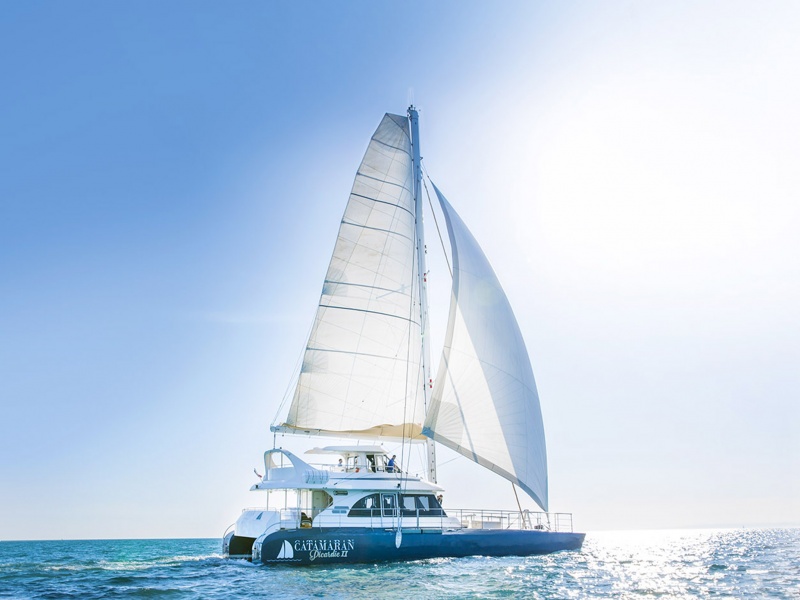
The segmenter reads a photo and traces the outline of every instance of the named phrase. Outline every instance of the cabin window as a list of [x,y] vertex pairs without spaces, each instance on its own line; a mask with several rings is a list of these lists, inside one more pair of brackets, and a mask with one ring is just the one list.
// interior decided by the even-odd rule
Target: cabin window
[[348,516],[353,517],[364,517],[379,516],[381,515],[379,494],[373,494],[357,500],[349,512]]
[[401,499],[402,509],[402,516],[412,516],[416,515],[417,506],[416,501],[416,497],[409,495],[403,495]]
[[402,504],[403,516],[416,516],[418,511],[419,516],[446,516],[434,495],[409,495],[402,495]]
[[382,502],[383,516],[389,517],[393,517],[397,515],[396,498],[396,494],[381,494]]

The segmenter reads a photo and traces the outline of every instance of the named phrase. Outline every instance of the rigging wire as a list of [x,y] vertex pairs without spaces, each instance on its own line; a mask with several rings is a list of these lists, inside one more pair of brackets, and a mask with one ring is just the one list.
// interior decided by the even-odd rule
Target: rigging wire
[[[414,288],[418,288],[418,296],[421,300],[417,304],[417,309],[422,310],[421,301],[422,291],[419,287],[418,274],[419,266],[416,256],[418,252],[419,239],[413,247],[412,271],[411,276],[412,283],[411,296],[412,302],[409,303],[409,318],[406,369],[403,418],[403,434],[401,438],[401,447],[400,454],[402,463],[406,465],[406,471],[410,465],[413,447],[412,432],[409,430],[408,449],[408,456],[405,452],[406,437],[405,433],[406,425],[410,420],[407,414],[410,359],[412,344],[412,328],[414,309]],[[416,369],[414,400],[412,407],[412,415],[416,415],[416,409],[419,398],[420,380],[420,368]],[[401,528],[402,514],[400,504],[403,496],[398,496],[397,502],[398,518],[398,528]],[[408,477],[403,480],[401,471],[401,479],[404,483],[400,493],[407,491]],[[420,361],[426,360],[420,347]],[[422,317],[420,313],[420,328],[422,328]],[[399,472],[399,466],[395,464],[395,470]],[[424,387],[428,382],[422,382]],[[420,336],[420,344],[422,343]]]
[[[412,300],[409,304],[409,318],[407,330],[406,359],[406,370],[404,394],[403,413],[403,419],[401,434],[401,458],[404,457],[405,442],[406,438],[405,431],[408,420],[408,415],[407,411],[408,405],[408,392],[409,378],[410,358],[412,342],[412,322],[414,304],[413,299],[413,295],[414,277],[416,260],[412,260]],[[414,408],[416,408],[416,394],[415,396]],[[413,248],[416,252],[416,243]],[[395,465],[394,470],[397,470],[397,465]],[[398,496],[398,505],[400,500]]]
[[525,524],[524,513],[517,493],[516,486],[512,480],[512,488],[518,506],[520,517],[520,521],[524,527],[521,528],[526,529]]
[[308,345],[308,341],[316,319],[315,317],[310,326],[305,338],[307,340],[304,345],[293,368],[288,384],[280,404],[276,412],[272,422],[272,426],[276,424],[289,397],[290,392],[299,378],[299,374],[301,367]]
[[[429,191],[424,178],[422,181],[428,200],[437,233],[442,247],[443,253],[451,278],[453,277],[453,270],[446,249],[441,231],[438,222]],[[431,182],[433,184],[432,180],[425,167],[424,163],[421,163],[426,176]]]
[[462,458],[462,456],[455,456],[454,458],[450,459],[449,460],[439,464],[438,466],[443,466],[450,463],[454,461]]
[[[414,309],[414,288],[419,285],[416,275],[418,270],[417,257],[419,239],[416,239],[416,243],[412,245],[411,294],[408,319],[406,353],[406,367],[403,412],[403,420],[401,434],[401,447],[400,452],[401,460],[407,467],[410,462],[412,445],[411,440],[411,432],[409,432],[409,442],[408,461],[405,460],[406,426],[409,421],[408,416],[409,376],[412,341],[412,328]],[[397,494],[394,508],[397,512],[397,531],[396,546],[400,547],[402,532],[402,512],[401,508],[402,494],[406,489],[401,488],[401,493]],[[415,415],[418,392],[415,392],[413,407]],[[401,471],[396,461],[392,472]],[[420,327],[422,327],[422,315],[420,315]],[[403,481],[402,472],[400,472],[401,482]],[[420,375],[417,373],[417,382]],[[421,361],[425,357],[421,355]],[[421,288],[418,293],[421,295]]]

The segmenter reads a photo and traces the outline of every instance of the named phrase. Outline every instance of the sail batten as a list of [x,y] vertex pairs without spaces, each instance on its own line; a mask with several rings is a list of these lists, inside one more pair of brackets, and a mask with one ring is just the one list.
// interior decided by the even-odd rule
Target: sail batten
[[412,319],[399,315],[396,315],[388,313],[384,313],[376,311],[371,311],[363,309],[354,308],[341,306],[327,305],[319,304],[320,308],[325,308],[337,310],[350,310],[377,315],[400,319],[407,321],[414,324],[418,325],[420,324]]
[[[396,186],[400,188],[409,193],[413,192],[403,183],[394,182],[386,180],[380,178],[366,173],[359,170],[356,175],[366,179],[380,182],[381,184],[392,185]],[[356,196],[367,197],[357,194],[353,194]]]
[[386,233],[391,235],[395,235],[404,237],[407,239],[411,239],[404,234],[400,232],[392,231],[391,229],[372,227],[365,225],[344,221],[342,221],[342,224],[345,225],[362,228],[363,229],[369,229]]
[[434,189],[445,217],[450,240],[453,264],[453,281],[450,310],[442,357],[423,433],[429,437],[502,476],[523,489],[546,511],[548,503],[547,467],[544,432],[537,390],[526,347],[509,302],[491,266],[469,230],[435,185]]
[[415,284],[415,209],[412,191],[411,146],[408,123],[405,117],[386,114],[373,136],[357,172],[325,279],[316,317],[305,351],[296,389],[285,422],[272,429],[285,432],[313,432],[317,435],[420,438],[424,407],[417,397],[422,386],[418,288]]
[[393,207],[408,211],[413,217],[413,214],[404,206],[375,198],[366,195],[353,193],[351,195],[357,198],[362,198],[374,202],[387,205]]
[[[349,286],[372,289],[392,293],[396,293],[403,294],[403,292],[397,289],[383,288],[376,286],[355,283],[325,279],[323,284],[329,284],[345,286]],[[409,295],[408,293],[403,295]]]

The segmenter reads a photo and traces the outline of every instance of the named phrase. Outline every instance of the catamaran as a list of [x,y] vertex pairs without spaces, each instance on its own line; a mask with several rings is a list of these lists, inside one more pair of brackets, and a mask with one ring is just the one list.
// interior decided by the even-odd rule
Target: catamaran
[[[417,108],[411,106],[405,116],[386,113],[371,139],[350,193],[287,415],[278,417],[271,427],[272,433],[353,439],[355,443],[312,448],[307,461],[279,446],[264,452],[264,474],[251,490],[267,496],[261,507],[245,509],[223,537],[223,554],[265,564],[319,564],[411,560],[441,557],[529,555],[580,549],[586,534],[574,532],[570,513],[549,513],[545,437],[538,394],[526,346],[507,297],[480,246],[440,190],[430,182],[445,219],[449,240],[452,283],[448,321],[436,378],[431,373],[426,255],[423,226],[423,181]],[[443,508],[436,467],[436,443],[451,449],[526,492],[542,511],[479,510]],[[382,444],[399,444],[403,448],[424,447],[425,473],[411,474]]]

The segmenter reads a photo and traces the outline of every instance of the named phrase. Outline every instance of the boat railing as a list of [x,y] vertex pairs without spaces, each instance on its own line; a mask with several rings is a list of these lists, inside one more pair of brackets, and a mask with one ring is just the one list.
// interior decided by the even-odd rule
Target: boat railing
[[227,527],[222,535],[223,539],[227,536],[227,534],[235,528],[236,522],[234,522]]
[[373,473],[384,473],[401,475],[404,473],[397,467],[391,467],[379,465],[375,466],[374,465],[366,466],[360,465],[356,466],[350,465],[341,465],[326,463],[307,463],[316,469],[324,471],[346,473],[370,472]]
[[399,515],[397,510],[372,509],[369,515],[351,515],[349,510],[334,508],[334,513],[321,513],[320,508],[280,508],[280,527],[284,529],[311,528],[317,516],[324,516],[324,526],[346,527],[358,526],[376,529],[394,528],[399,526],[410,529],[458,529],[534,530],[558,532],[574,532],[572,513],[549,513],[526,510],[520,511],[473,509],[437,509],[426,511],[402,509]]
[[447,509],[448,516],[457,518],[464,528],[475,529],[499,529],[536,530],[566,532],[573,532],[573,526],[572,513],[550,513],[526,510],[519,511],[472,509]]

